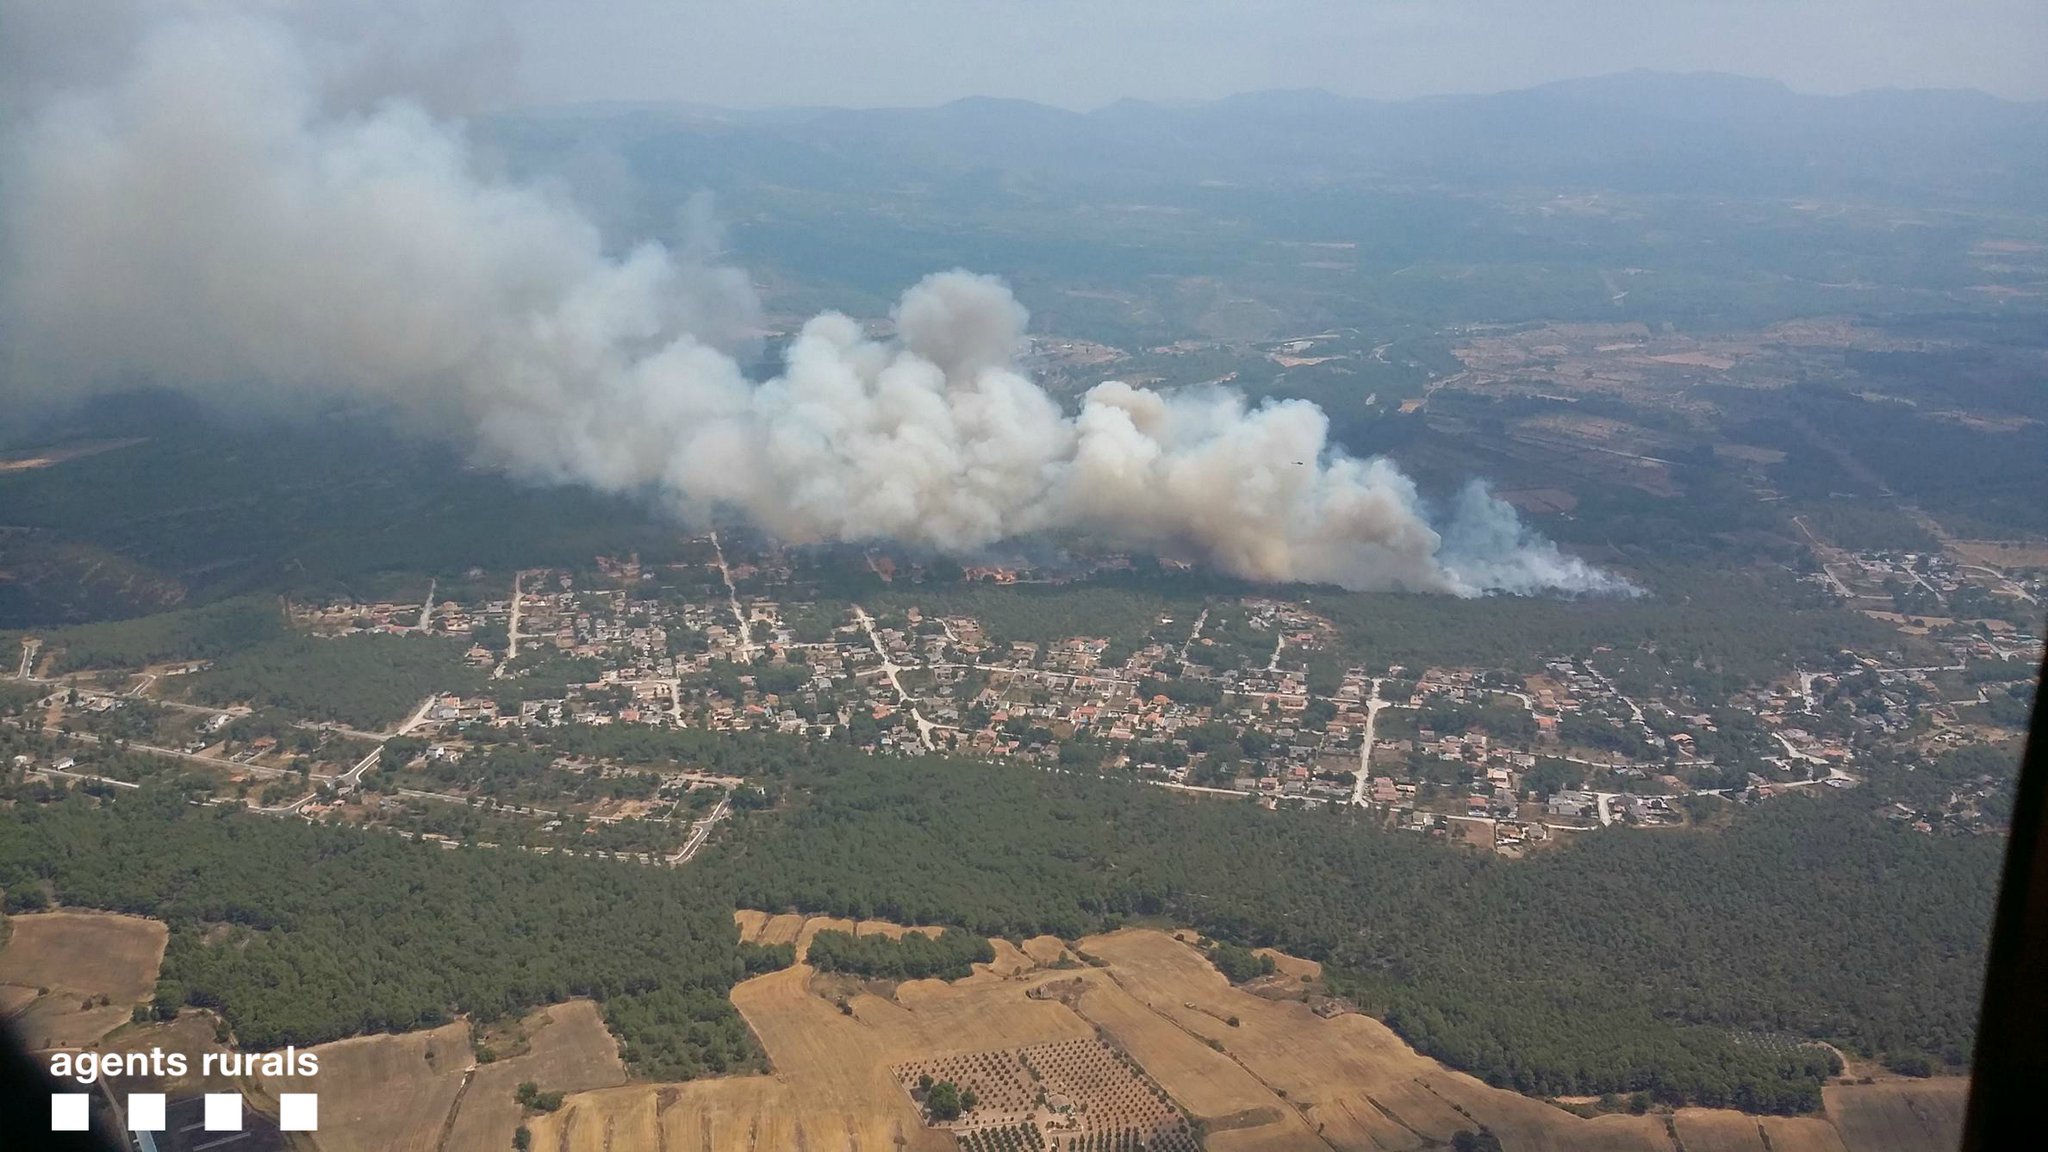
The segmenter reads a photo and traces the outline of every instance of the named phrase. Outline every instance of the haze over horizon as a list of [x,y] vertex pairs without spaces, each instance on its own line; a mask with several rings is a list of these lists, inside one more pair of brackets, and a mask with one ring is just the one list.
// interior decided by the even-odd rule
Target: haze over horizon
[[543,102],[519,101],[491,110],[488,114],[520,115],[589,110],[604,112],[695,110],[767,116],[785,113],[828,112],[866,113],[919,112],[977,103],[1038,107],[1083,116],[1131,105],[1150,105],[1165,109],[1198,109],[1247,99],[1278,95],[1326,96],[1335,101],[1394,106],[1435,101],[1501,97],[1579,84],[1596,84],[1638,77],[1685,80],[1697,79],[1779,86],[1792,98],[1840,99],[1888,93],[1973,95],[2015,106],[2048,104],[2048,95],[2015,99],[1969,87],[1923,87],[1879,86],[1835,92],[1813,92],[1794,88],[1775,78],[1706,69],[1682,72],[1642,68],[1568,76],[1494,90],[1435,93],[1401,97],[1364,96],[1334,91],[1319,85],[1241,89],[1211,97],[1159,97],[1124,96],[1092,105],[1072,106],[1020,96],[965,93],[933,101],[878,104],[841,103],[759,104],[651,98],[647,99],[597,97]]
[[[1451,0],[1436,4],[1281,0],[1256,6],[1146,0],[1101,7],[1060,0],[1024,6],[997,0],[857,0],[831,5],[775,0],[744,6],[612,0],[567,7],[530,0],[390,0],[366,6],[276,2],[262,7],[321,42],[356,46],[318,67],[355,76],[361,97],[401,87],[439,113],[476,113],[577,104],[693,104],[730,109],[927,107],[969,98],[1019,99],[1084,112],[1126,100],[1190,104],[1256,92],[1315,89],[1346,97],[1387,100],[1499,93],[1626,73],[1711,73],[1775,82],[1801,95],[1840,95],[1876,90],[1976,90],[2005,100],[2048,101],[2048,6],[2025,0],[1682,0],[1645,9],[1613,0],[1564,0],[1531,14],[1499,0]],[[0,47],[0,104],[42,87],[100,79],[131,47],[139,0],[108,0],[96,6],[10,4],[10,34]],[[157,15],[206,10],[204,3],[151,5]]]
[[1780,81],[1800,93],[1831,95],[1872,89],[1972,88],[2012,100],[2048,99],[2048,7],[2025,0],[1959,0],[1679,2],[1645,7],[1608,0],[1570,0],[1531,11],[1494,0],[1460,0],[1437,4],[1287,0],[1256,6],[1143,0],[1110,6],[1059,0],[1030,6],[983,0],[946,4],[861,1],[825,6],[782,0],[735,6],[604,0],[572,10],[521,0],[508,8],[499,38],[520,48],[510,85],[522,105],[610,101],[684,102],[733,107],[933,105],[971,96],[1026,99],[1074,110],[1122,100],[1206,100],[1257,90],[1321,88],[1339,95],[1390,99],[1496,92],[1632,70],[1727,73]]

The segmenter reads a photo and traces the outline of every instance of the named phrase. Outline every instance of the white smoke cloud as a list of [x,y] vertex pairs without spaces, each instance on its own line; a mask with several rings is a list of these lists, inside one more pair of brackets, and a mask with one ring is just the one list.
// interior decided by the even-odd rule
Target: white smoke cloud
[[1017,368],[1028,314],[997,279],[944,271],[907,290],[895,309],[893,339],[872,339],[850,318],[829,312],[804,324],[776,378],[749,382],[730,353],[758,329],[759,309],[746,277],[700,251],[647,245],[613,256],[590,221],[559,197],[479,176],[459,129],[406,97],[364,100],[358,67],[340,87],[302,33],[255,6],[210,3],[141,22],[125,63],[85,81],[10,92],[0,207],[0,309],[15,387],[57,393],[142,383],[176,386],[228,406],[286,406],[313,396],[369,396],[391,404],[410,424],[466,442],[480,459],[524,476],[651,495],[687,519],[734,507],[785,541],[894,539],[960,553],[1026,534],[1072,528],[1147,546],[1197,549],[1220,569],[1253,579],[1451,592],[1620,591],[1627,587],[1526,532],[1508,506],[1475,487],[1463,494],[1441,534],[1425,518],[1414,485],[1387,460],[1354,460],[1329,444],[1325,414],[1301,400],[1252,405],[1228,391],[1165,393],[1111,381],[1092,389],[1070,415]]

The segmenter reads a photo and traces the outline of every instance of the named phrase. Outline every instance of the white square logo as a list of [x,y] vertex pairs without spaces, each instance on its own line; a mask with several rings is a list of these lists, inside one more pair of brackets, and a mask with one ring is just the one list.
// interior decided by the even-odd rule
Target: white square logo
[[51,1095],[51,1132],[84,1132],[90,1130],[89,1093],[59,1093]]
[[239,1095],[230,1093],[220,1094],[209,1093],[204,1096],[204,1131],[240,1131],[242,1127],[242,1100]]
[[317,1093],[281,1093],[279,1097],[280,1109],[279,1127],[283,1131],[316,1131],[318,1127]]
[[166,1098],[164,1094],[132,1093],[128,1095],[127,1113],[129,1131],[145,1132],[158,1132],[166,1130]]

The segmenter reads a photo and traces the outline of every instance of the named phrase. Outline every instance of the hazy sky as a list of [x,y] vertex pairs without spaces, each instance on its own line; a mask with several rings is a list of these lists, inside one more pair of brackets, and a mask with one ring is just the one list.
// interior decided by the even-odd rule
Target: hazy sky
[[1267,88],[1319,87],[1346,94],[1381,97],[1488,91],[1635,68],[1723,71],[1781,79],[1800,91],[1833,93],[1873,87],[1973,87],[2011,98],[2048,99],[2048,0],[1077,0],[580,0],[512,0],[521,100],[536,103],[596,99],[683,100],[736,106],[930,104],[972,94],[1019,97],[1086,108],[1122,97],[1205,98]]

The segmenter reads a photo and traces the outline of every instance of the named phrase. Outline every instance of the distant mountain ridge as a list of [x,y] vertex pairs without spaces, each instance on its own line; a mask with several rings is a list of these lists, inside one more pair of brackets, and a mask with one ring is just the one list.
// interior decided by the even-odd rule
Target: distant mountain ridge
[[1200,104],[1125,100],[1083,113],[1015,99],[975,97],[920,108],[728,110],[688,105],[596,105],[510,112],[487,119],[486,134],[530,146],[562,146],[572,133],[593,134],[633,155],[700,168],[712,180],[874,181],[914,173],[977,173],[1112,186],[1206,181],[1245,185],[1306,179],[1498,188],[1525,186],[1625,191],[1957,201],[2039,210],[2048,204],[2048,102],[2014,102],[1967,90],[1876,90],[1841,96],[1802,95],[1775,81],[1711,73],[1627,72],[1493,94],[1390,101],[1346,97],[1315,89],[1250,92]]

